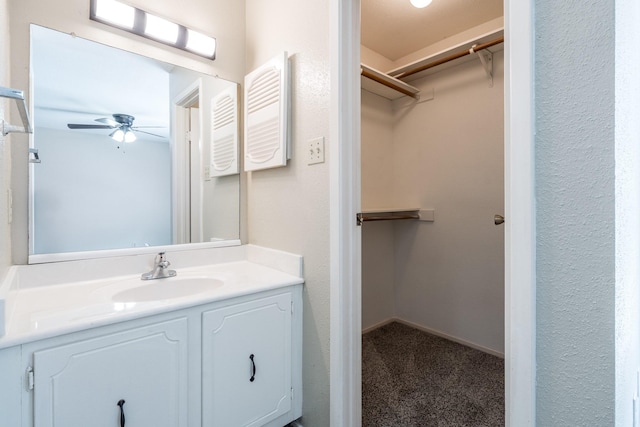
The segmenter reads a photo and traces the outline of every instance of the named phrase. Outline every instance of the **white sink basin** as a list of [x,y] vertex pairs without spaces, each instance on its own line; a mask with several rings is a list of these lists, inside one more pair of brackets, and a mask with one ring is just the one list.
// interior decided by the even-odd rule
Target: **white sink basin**
[[215,279],[208,277],[185,277],[181,278],[180,276],[164,279],[159,279],[146,281],[139,286],[116,293],[111,299],[115,302],[141,302],[163,300],[184,297],[207,292],[220,287],[224,284],[221,280]]

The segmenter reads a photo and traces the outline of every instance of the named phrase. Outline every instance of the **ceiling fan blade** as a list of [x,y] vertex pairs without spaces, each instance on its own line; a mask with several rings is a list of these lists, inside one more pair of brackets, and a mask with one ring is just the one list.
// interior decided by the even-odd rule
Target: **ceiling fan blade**
[[142,133],[150,135],[161,138],[166,139],[166,137],[164,136],[159,135],[152,133],[140,130],[133,128],[134,132],[137,133]]
[[145,128],[166,128],[166,126],[135,126],[131,127],[131,129],[136,130],[136,129]]
[[111,129],[114,127],[107,125],[102,125],[82,124],[74,124],[71,123],[67,124],[68,128],[73,129]]
[[104,117],[102,118],[95,119],[95,121],[103,123],[108,125],[112,127],[113,128],[119,127],[120,125],[118,122],[110,118]]

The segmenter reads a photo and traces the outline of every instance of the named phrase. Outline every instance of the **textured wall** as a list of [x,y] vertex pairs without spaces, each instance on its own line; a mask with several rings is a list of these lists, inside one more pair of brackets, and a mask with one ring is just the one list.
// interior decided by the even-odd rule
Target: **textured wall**
[[[11,245],[10,230],[7,215],[7,191],[10,187],[10,173],[11,169],[10,158],[10,142],[13,137],[3,137],[0,133],[0,281],[4,278],[7,269],[11,262]],[[0,86],[10,86],[8,61],[10,48],[9,23],[8,9],[6,0],[0,0]],[[0,120],[8,119],[8,111],[9,103],[5,101],[0,101]]]
[[[329,135],[330,97],[329,0],[302,2],[295,0],[247,0],[246,5],[246,18],[247,38],[246,61],[248,72],[283,51],[289,51],[292,72],[292,133],[293,157],[286,167],[252,172],[248,179],[248,230],[250,243],[303,254],[305,263],[303,376],[304,392],[303,424],[309,426],[329,426],[329,299],[330,295],[329,270],[329,163],[307,166],[305,146],[308,140]],[[330,146],[327,139],[325,150]],[[329,151],[325,155],[328,162]]]
[[537,0],[535,6],[536,35],[535,58],[536,135],[537,301],[537,424],[541,426],[584,425],[614,425],[615,254],[614,237],[615,200],[614,169],[614,3],[607,0],[571,1]]

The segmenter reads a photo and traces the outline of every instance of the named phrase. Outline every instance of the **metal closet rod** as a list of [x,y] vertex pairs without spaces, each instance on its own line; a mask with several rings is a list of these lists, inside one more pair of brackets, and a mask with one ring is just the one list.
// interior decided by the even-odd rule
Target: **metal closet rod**
[[453,54],[441,59],[432,62],[401,73],[393,76],[393,77],[398,78],[403,78],[420,72],[443,64],[465,56],[504,42],[504,37],[501,37],[482,44],[474,45],[469,49]]
[[385,215],[381,213],[358,213],[356,216],[357,221],[357,225],[362,225],[363,222],[370,221],[377,221],[400,220],[417,220],[421,219],[419,213],[400,213],[390,212],[389,214]]

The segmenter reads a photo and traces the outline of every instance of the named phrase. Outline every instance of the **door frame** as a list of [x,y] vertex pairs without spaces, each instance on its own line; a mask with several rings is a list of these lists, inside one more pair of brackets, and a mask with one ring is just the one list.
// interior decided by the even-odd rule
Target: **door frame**
[[[331,87],[330,190],[330,304],[330,419],[333,426],[361,426],[361,232],[354,221],[360,206],[360,1],[330,0]],[[533,0],[504,0],[505,38],[505,217],[505,418],[507,426],[535,426],[535,234],[533,61]]]
[[[172,127],[171,149],[172,167],[172,244],[191,243],[191,197],[197,197],[202,198],[202,188],[191,188],[191,158],[190,145],[185,142],[186,135],[190,128],[190,107],[197,104],[202,97],[202,79],[198,78],[172,99],[171,107]],[[200,117],[200,127],[202,122],[202,117]],[[202,133],[200,128],[199,138]],[[197,144],[201,144],[200,139]],[[198,164],[201,159],[197,159]]]

